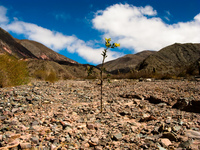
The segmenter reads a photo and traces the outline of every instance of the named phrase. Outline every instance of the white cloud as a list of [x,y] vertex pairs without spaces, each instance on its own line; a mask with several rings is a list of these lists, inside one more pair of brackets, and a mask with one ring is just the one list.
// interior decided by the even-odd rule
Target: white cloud
[[[200,42],[200,36],[198,35],[200,32],[200,14],[197,14],[192,21],[186,22],[179,22],[175,24],[168,24],[164,23],[162,19],[157,16],[157,11],[150,6],[140,7],[133,6],[128,4],[116,4],[99,11],[96,14],[96,15],[92,21],[93,27],[100,31],[104,33],[104,37],[111,37],[114,42],[120,43],[122,48],[127,48],[135,52],[139,52],[143,50],[158,50],[168,45],[178,42],[182,43],[189,42]],[[28,39],[37,41],[42,43],[55,51],[66,50],[72,53],[76,53],[83,58],[89,62],[96,64],[101,63],[102,59],[101,54],[103,48],[94,48],[92,41],[84,41],[80,39],[73,35],[65,35],[59,32],[53,31],[42,27],[35,24],[24,22],[17,19],[9,23],[9,19],[6,15],[7,10],[4,6],[0,6],[0,26],[6,30],[11,31],[18,34],[22,34]],[[116,58],[122,56],[122,54],[118,52],[112,51],[108,51],[108,58],[105,60],[108,61]]]
[[[62,33],[50,30],[42,27],[35,24],[19,21],[16,19],[12,22],[8,24],[7,22],[9,21],[7,17],[6,16],[6,8],[1,6],[0,9],[0,17],[5,18],[5,20],[1,19],[0,26],[2,26],[5,30],[10,31],[11,31],[18,34],[22,34],[28,39],[37,41],[56,51],[65,50],[69,51],[71,53],[76,53],[83,58],[88,62],[92,63],[97,64],[101,63],[101,58],[102,60],[101,53],[103,49],[103,48],[96,49],[91,47],[85,41],[78,39],[76,36],[72,35],[74,36],[63,35]],[[105,60],[108,61],[114,59],[121,56],[121,53],[108,51],[110,52],[108,52],[109,57]]]
[[95,29],[103,31],[105,33],[104,37],[110,37],[121,44],[122,47],[131,49],[137,52],[144,50],[158,50],[168,45],[172,44],[176,42],[184,43],[193,42],[193,43],[200,42],[200,35],[199,37],[200,29],[200,14],[194,17],[194,20],[187,22],[180,22],[176,24],[172,24],[172,25],[164,23],[161,18],[157,17],[157,11],[150,6],[142,7],[137,7],[127,4],[115,4],[102,11],[102,10],[97,12],[95,17],[92,21]]
[[[96,64],[101,63],[101,55],[100,55],[103,48],[95,49],[91,47],[87,46],[86,42],[77,38],[76,36],[68,36],[58,32],[54,32],[48,29],[41,27],[37,25],[20,21],[15,21],[10,24],[7,25],[6,28],[7,31],[11,31],[16,33],[25,35],[28,39],[37,41],[42,43],[52,49],[58,52],[59,51],[65,49],[69,51],[71,53],[78,53],[78,55],[82,57],[88,61],[89,62]],[[117,52],[110,52],[108,54],[109,56],[106,60],[108,61],[116,58],[120,56],[121,56],[121,54]]]
[[7,16],[6,17],[7,10],[8,9],[2,6],[0,6],[0,23],[7,23],[9,20]]

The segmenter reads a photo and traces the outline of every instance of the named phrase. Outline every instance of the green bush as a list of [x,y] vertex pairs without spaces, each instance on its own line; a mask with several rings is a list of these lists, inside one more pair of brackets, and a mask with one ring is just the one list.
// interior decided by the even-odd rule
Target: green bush
[[45,80],[53,83],[53,82],[57,81],[57,77],[55,72],[51,71],[49,75],[47,76]]
[[13,86],[25,84],[28,82],[28,76],[27,65],[25,61],[16,59],[16,58],[7,54],[1,54],[0,57],[0,87]]
[[42,70],[37,70],[36,72],[35,70],[33,77],[37,78],[35,79],[43,80],[51,82],[54,82],[58,80],[58,79],[55,72],[51,71],[50,72],[49,74],[48,71]]
[[33,75],[34,78],[41,80],[45,80],[46,79],[48,75],[46,71],[42,70],[36,70]]

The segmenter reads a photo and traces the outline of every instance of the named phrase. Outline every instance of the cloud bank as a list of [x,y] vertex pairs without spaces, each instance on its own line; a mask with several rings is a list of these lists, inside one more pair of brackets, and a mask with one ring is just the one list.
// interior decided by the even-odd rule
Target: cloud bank
[[[200,13],[195,16],[192,21],[184,22],[179,22],[175,24],[166,24],[162,19],[157,16],[157,11],[152,8],[151,6],[139,7],[127,4],[116,4],[108,7],[104,10],[97,11],[93,19],[92,20],[93,28],[99,31],[103,32],[102,40],[103,42],[103,38],[111,38],[116,42],[121,44],[121,48],[131,50],[133,53],[138,52],[145,50],[159,50],[164,47],[168,45],[172,44],[176,42],[182,43],[186,43],[190,42],[195,43],[200,43],[200,37],[199,35],[200,31]],[[91,45],[91,41],[84,41],[78,38],[74,35],[65,35],[59,32],[49,30],[38,25],[22,21],[15,18],[13,22],[11,19],[6,16],[7,12],[6,8],[0,5],[0,26],[9,32],[13,32],[17,34],[22,34],[28,39],[37,41],[58,52],[62,50],[66,50],[71,53],[75,53],[90,63],[97,64],[101,63],[102,59],[100,56],[103,48],[95,48]],[[105,60],[107,61],[118,58],[124,54],[114,51],[108,51],[108,58]]]
[[[103,32],[105,37],[110,37],[119,43],[124,47],[134,51],[135,52],[139,52],[143,50],[159,50],[164,47],[168,45],[172,44],[176,42],[181,43],[190,43],[188,42],[196,43],[200,43],[200,35],[199,37],[200,29],[200,13],[195,16],[193,20],[186,22],[179,22],[175,24],[168,24],[164,23],[162,19],[157,16],[157,11],[152,8],[154,7],[149,6],[141,7],[137,7],[127,4],[115,4],[103,10],[97,12],[93,20],[92,20],[94,28]],[[170,12],[167,13],[170,14]]]
[[[88,62],[92,63],[97,64],[101,63],[102,59],[101,56],[101,52],[102,52],[104,48],[98,48],[98,49],[88,46],[86,42],[80,39],[79,39],[74,35],[71,36],[67,35],[63,35],[62,33],[50,30],[42,27],[35,24],[29,23],[23,21],[19,21],[16,19],[8,24],[9,20],[6,14],[7,10],[4,6],[0,6],[0,26],[4,29],[9,32],[9,31],[13,32],[17,34],[23,34],[27,39],[37,41],[41,43],[55,51],[59,52],[61,50],[66,50],[71,53],[77,53],[77,54]],[[118,52],[112,51],[108,51],[108,54],[107,61],[112,60],[121,56],[122,56],[122,54]]]

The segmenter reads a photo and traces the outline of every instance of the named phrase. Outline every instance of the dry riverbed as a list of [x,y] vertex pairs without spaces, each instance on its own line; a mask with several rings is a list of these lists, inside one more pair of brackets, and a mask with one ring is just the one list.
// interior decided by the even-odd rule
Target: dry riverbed
[[200,149],[200,82],[173,80],[153,81],[149,82],[132,80],[114,80],[110,83],[105,82],[103,95],[104,109],[103,113],[100,113],[100,88],[98,80],[66,80],[54,83],[42,82],[34,82],[23,86],[4,88],[0,88],[0,149],[33,149],[37,148],[48,149],[93,149],[100,150],[107,149],[124,150],[133,149],[138,150],[146,149],[171,150],[192,149],[196,150]]

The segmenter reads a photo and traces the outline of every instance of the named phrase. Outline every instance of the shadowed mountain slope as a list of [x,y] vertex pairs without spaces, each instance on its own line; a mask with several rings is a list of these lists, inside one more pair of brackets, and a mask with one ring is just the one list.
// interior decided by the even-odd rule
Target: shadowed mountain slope
[[[41,76],[39,77],[47,76],[51,73],[54,73],[58,79],[77,78],[83,78],[87,77],[87,67],[91,65],[87,65],[79,64],[79,63],[60,54],[54,51],[40,43],[34,41],[28,40],[21,40],[13,38],[10,34],[1,28],[0,29],[0,54],[7,53],[19,59],[25,60],[27,62],[27,66],[29,73],[29,75],[33,77],[37,75]],[[94,67],[94,72],[98,72],[99,70],[98,69]]]
[[[155,53],[154,51],[150,51],[146,50],[147,51],[143,51],[136,54],[129,54],[119,58],[105,63],[104,66],[106,69],[108,71],[114,74],[116,74],[120,72],[121,73],[126,73],[130,71],[130,70],[135,68],[135,66],[146,58],[150,55]],[[98,65],[98,67],[101,67],[101,65]]]
[[154,54],[149,56],[140,63],[136,68],[138,71],[142,71],[150,74],[152,73],[165,74],[174,75],[178,75],[181,73],[186,72],[187,68],[196,62],[200,57],[200,44],[193,44],[189,43],[183,44],[175,43],[175,44],[168,46],[162,49],[156,53]]
[[0,29],[0,53],[8,53],[18,58],[38,58],[33,54],[27,49],[20,44],[7,32],[1,28]]
[[18,40],[21,45],[22,45],[26,48],[37,57],[40,59],[47,60],[55,61],[57,62],[62,61],[66,61],[71,63],[78,64],[77,62],[62,55],[57,53],[57,52],[54,51],[40,43],[35,41],[27,40]]

